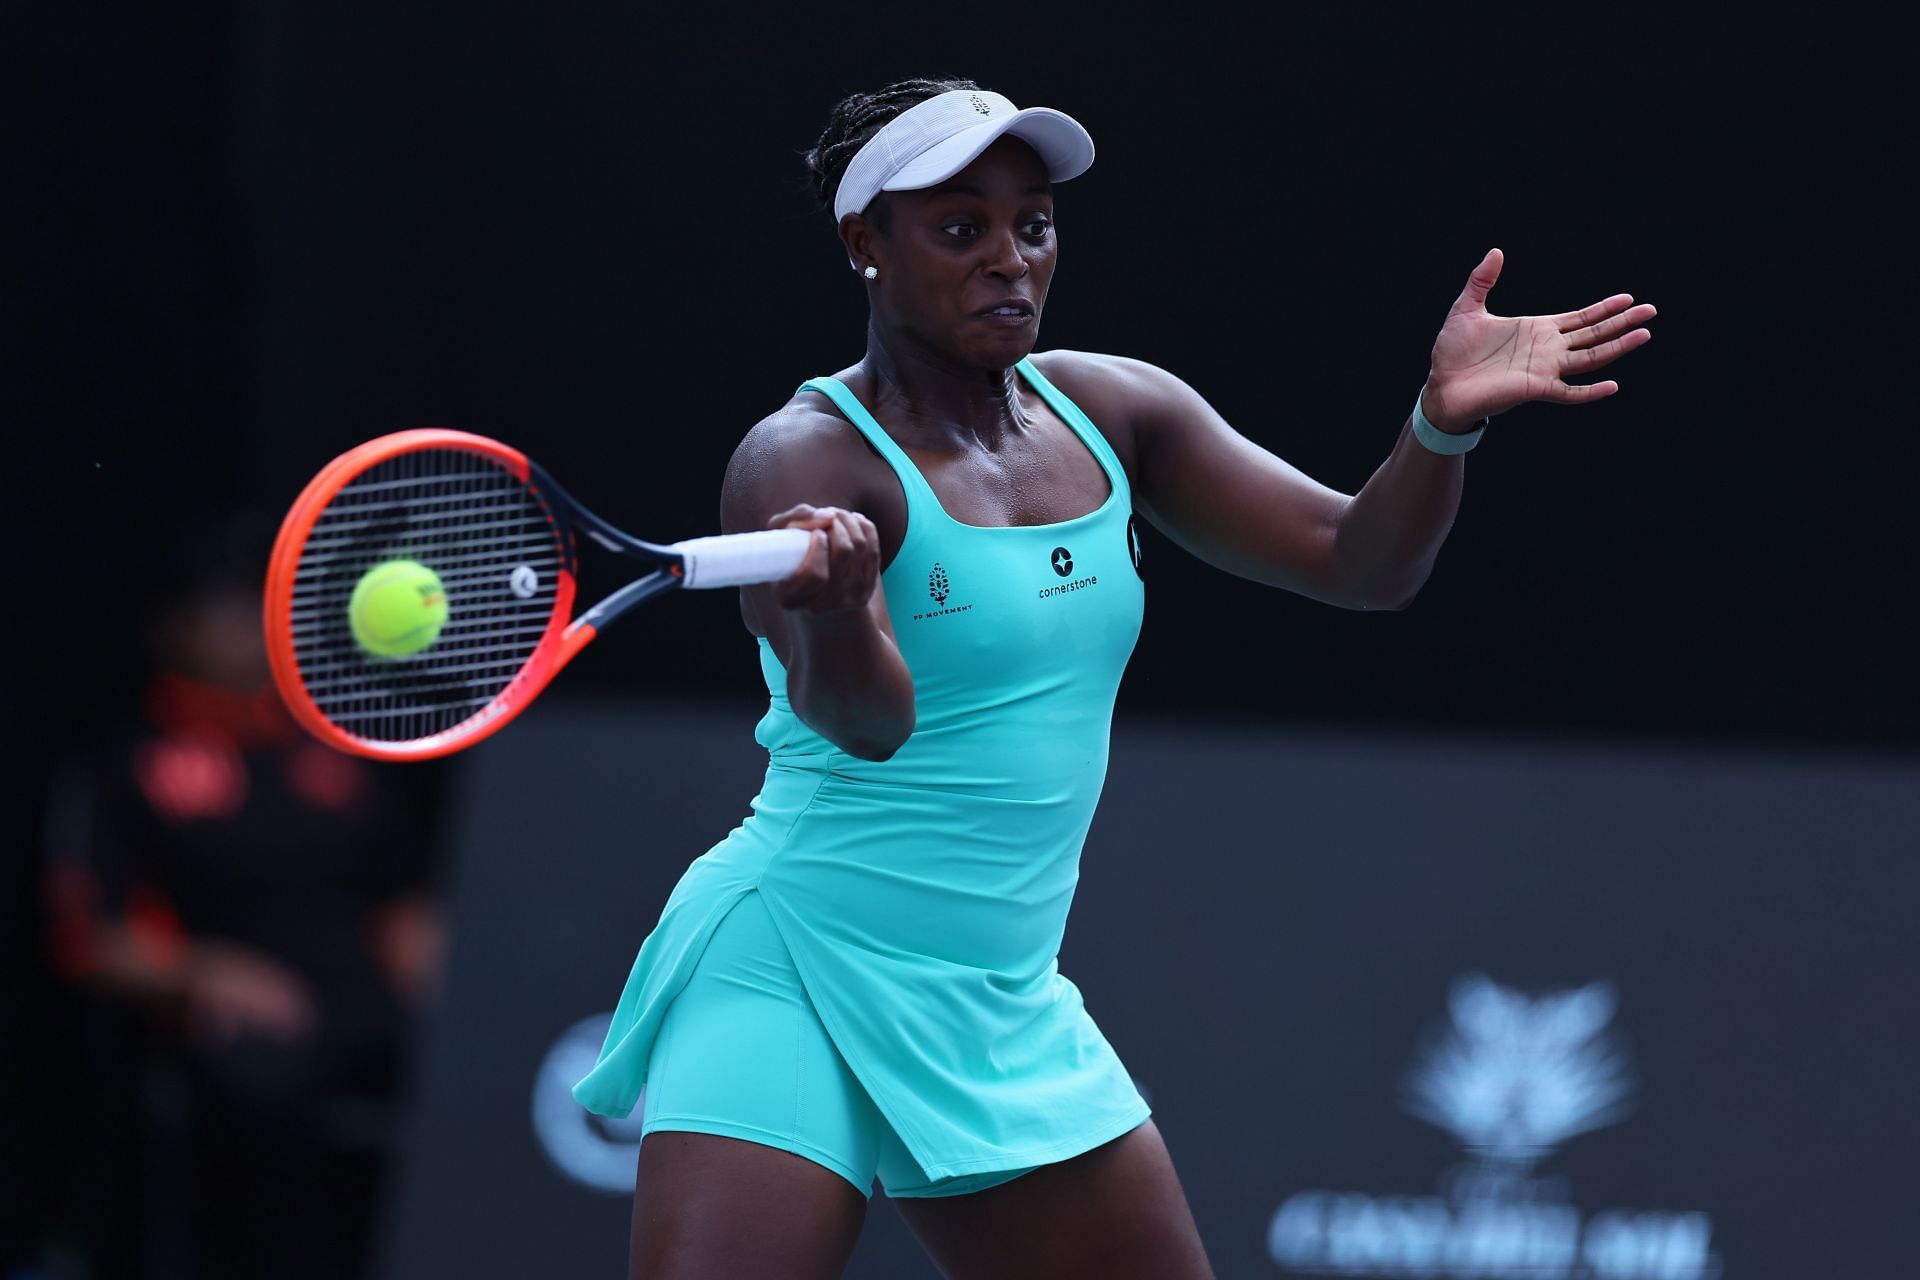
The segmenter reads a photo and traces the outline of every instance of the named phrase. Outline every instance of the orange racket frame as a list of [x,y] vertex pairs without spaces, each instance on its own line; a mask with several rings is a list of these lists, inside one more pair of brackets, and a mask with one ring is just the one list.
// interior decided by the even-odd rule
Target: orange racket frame
[[[299,495],[282,524],[271,554],[263,604],[265,637],[274,680],[292,713],[317,738],[347,752],[389,761],[436,759],[485,739],[516,717],[607,624],[642,601],[681,587],[712,588],[778,581],[797,571],[823,536],[787,528],[695,538],[662,546],[625,534],[580,505],[522,452],[487,437],[446,429],[420,429],[383,436],[348,451],[321,470]],[[356,648],[346,618],[348,577],[423,548],[464,583],[447,587],[450,609],[445,631],[419,655],[385,659]],[[581,532],[606,549],[642,561],[653,569],[575,617],[577,537]],[[407,736],[372,736],[345,728],[315,696],[302,665],[302,630],[316,665],[331,663],[329,699],[345,706],[386,699],[389,706],[340,711],[347,719],[405,724]],[[524,639],[541,620],[539,596],[550,589],[553,599],[530,651]],[[460,691],[457,697],[416,700],[432,681],[434,691]],[[548,532],[552,537],[552,585],[543,581]],[[505,601],[500,592],[509,583],[516,601]],[[327,520],[342,495],[338,521]]]
[[[490,438],[448,429],[416,429],[380,437],[346,452],[318,473],[299,495],[282,524],[272,551],[265,588],[264,619],[268,656],[277,688],[298,722],[320,740],[351,753],[389,761],[425,760],[445,756],[487,737],[512,720],[597,633],[596,620],[570,622],[576,590],[573,530],[554,505],[580,512],[522,452]],[[562,551],[553,608],[545,634],[524,666],[491,703],[466,722],[408,743],[377,742],[351,733],[333,723],[313,699],[301,675],[294,644],[292,607],[295,578],[308,540],[323,512],[351,481],[390,459],[434,448],[460,450],[491,458],[543,500]]]

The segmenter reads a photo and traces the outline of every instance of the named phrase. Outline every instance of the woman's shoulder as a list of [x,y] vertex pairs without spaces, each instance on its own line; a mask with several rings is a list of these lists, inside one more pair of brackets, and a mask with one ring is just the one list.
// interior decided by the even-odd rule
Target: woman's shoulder
[[1034,353],[1029,360],[1040,373],[1093,416],[1093,405],[1109,406],[1122,412],[1113,416],[1118,420],[1130,406],[1148,403],[1184,385],[1176,376],[1150,362],[1127,356],[1063,349]]
[[1115,398],[1122,398],[1173,379],[1173,375],[1151,363],[1137,358],[1111,354],[1064,349],[1033,353],[1029,360],[1049,380],[1076,399],[1069,387],[1097,397],[1112,387]]
[[794,393],[785,403],[749,428],[735,450],[734,464],[766,462],[792,465],[815,459],[830,465],[854,464],[861,458],[875,456],[859,431],[824,394],[802,388]]
[[1085,413],[1132,472],[1137,440],[1144,424],[1155,419],[1150,410],[1163,403],[1171,388],[1180,385],[1173,375],[1148,362],[1126,356],[1071,350],[1052,350],[1031,355],[1031,364]]
[[[861,434],[827,399],[818,393],[802,391],[748,429],[736,447],[727,469],[723,492],[723,512],[738,503],[745,507],[782,509],[798,501],[860,509],[870,504],[870,492],[892,472]],[[748,527],[760,527],[757,519]]]

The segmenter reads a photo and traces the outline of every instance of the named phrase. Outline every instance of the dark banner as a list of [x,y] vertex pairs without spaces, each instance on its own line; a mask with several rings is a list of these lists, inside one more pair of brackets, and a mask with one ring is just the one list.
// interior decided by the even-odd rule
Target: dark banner
[[[1917,771],[1884,759],[1230,730],[1125,722],[1117,729],[1107,794],[1089,840],[1061,965],[1150,1098],[1220,1275],[1645,1280],[1906,1274],[1913,1194],[1905,977],[1919,958],[1909,920],[1920,881],[1910,834],[1920,823]],[[566,1091],[591,1060],[629,964],[684,865],[744,817],[762,765],[749,710],[591,710],[546,705],[465,761],[458,800],[455,941],[448,996],[423,1055],[416,1129],[387,1248],[389,1276],[618,1275],[624,1264],[638,1126],[587,1116]],[[894,1213],[876,1196],[850,1277],[934,1276]]]

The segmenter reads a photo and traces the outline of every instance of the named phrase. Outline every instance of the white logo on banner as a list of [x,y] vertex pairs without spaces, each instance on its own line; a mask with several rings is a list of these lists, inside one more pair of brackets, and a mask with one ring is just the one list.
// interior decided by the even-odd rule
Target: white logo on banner
[[1605,983],[1533,998],[1475,975],[1456,981],[1450,1000],[1452,1026],[1427,1051],[1408,1078],[1407,1110],[1453,1134],[1473,1159],[1443,1176],[1441,1196],[1384,1196],[1315,1190],[1296,1193],[1277,1209],[1268,1232],[1269,1255],[1282,1267],[1306,1274],[1388,1278],[1414,1276],[1469,1280],[1524,1276],[1531,1280],[1714,1280],[1722,1266],[1710,1249],[1711,1224],[1705,1213],[1613,1210],[1585,1216],[1567,1200],[1565,1179],[1532,1177],[1532,1168],[1563,1141],[1625,1118],[1630,1088],[1625,1053],[1607,1027],[1615,1010],[1615,995]]
[[1534,1000],[1504,989],[1478,975],[1458,982],[1450,999],[1454,1025],[1448,1038],[1432,1050],[1410,1079],[1408,1110],[1453,1134],[1469,1152],[1485,1160],[1526,1167],[1572,1136],[1612,1123],[1624,1115],[1628,1088],[1623,1055],[1605,1033],[1616,1004],[1611,989],[1602,983]]
[[577,1183],[598,1191],[629,1195],[634,1191],[644,1105],[644,1092],[628,1118],[616,1119],[598,1116],[585,1110],[572,1096],[572,1086],[592,1069],[612,1020],[611,1012],[585,1018],[566,1030],[547,1053],[536,1074],[532,1097],[532,1126],[544,1152],[560,1172]]

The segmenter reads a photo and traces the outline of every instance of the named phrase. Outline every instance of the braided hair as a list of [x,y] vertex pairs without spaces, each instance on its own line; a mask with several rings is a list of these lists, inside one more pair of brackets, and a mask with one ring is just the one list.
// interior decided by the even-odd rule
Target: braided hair
[[[810,173],[812,188],[823,208],[831,209],[845,170],[859,150],[890,121],[919,103],[953,90],[977,90],[981,87],[971,80],[914,78],[895,82],[875,92],[849,95],[833,107],[828,123],[815,146],[805,154],[804,161]],[[883,206],[874,211],[882,216],[880,230],[885,231]]]

